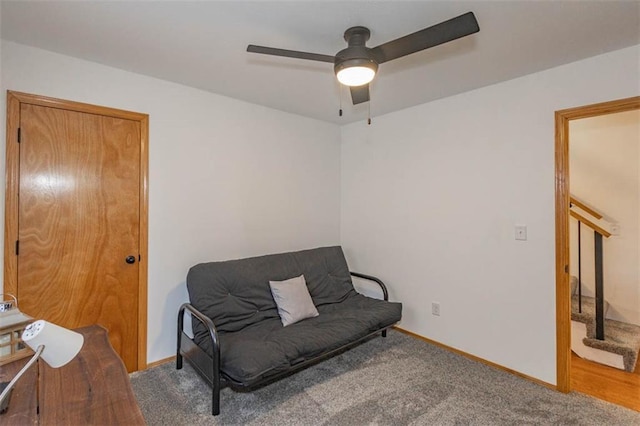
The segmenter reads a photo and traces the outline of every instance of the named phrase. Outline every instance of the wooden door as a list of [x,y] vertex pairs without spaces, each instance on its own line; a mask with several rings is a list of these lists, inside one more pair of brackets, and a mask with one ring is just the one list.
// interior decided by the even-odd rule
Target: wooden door
[[139,290],[147,284],[140,282],[142,265],[141,228],[141,199],[146,199],[141,180],[141,143],[144,123],[139,120],[61,107],[20,102],[19,111],[19,140],[16,263],[16,290],[20,310],[36,318],[41,318],[68,328],[99,324],[106,328],[112,345],[123,361],[128,371],[139,369],[141,339],[146,338],[146,332],[140,331],[141,305],[146,293]]

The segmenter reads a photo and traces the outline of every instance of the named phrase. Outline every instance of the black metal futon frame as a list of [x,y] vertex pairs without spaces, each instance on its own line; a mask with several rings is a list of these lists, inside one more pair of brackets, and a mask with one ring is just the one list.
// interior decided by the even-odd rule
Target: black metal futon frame
[[[220,371],[220,345],[217,330],[212,320],[194,307],[189,303],[183,303],[179,309],[177,321],[177,342],[176,369],[182,369],[184,356],[194,369],[212,387],[212,415],[218,415],[220,411],[220,393],[221,389],[228,386],[236,390],[248,390],[259,387],[291,374],[351,348],[379,333],[386,338],[386,330],[392,326],[383,327],[340,347],[299,363],[284,371],[252,383],[243,383],[235,381]],[[213,357],[206,353],[184,330],[184,316],[186,310],[198,321],[207,327],[213,350]],[[388,292],[384,283],[379,279],[372,276],[354,272],[349,272],[352,276],[372,281],[378,284],[382,290],[384,300],[388,302]]]

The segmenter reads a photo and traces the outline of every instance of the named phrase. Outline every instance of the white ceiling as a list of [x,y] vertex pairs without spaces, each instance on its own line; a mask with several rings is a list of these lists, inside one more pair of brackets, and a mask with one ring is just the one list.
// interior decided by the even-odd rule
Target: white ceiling
[[[366,118],[369,106],[373,117],[574,61],[640,43],[640,1],[409,1],[196,1],[124,1],[42,2],[1,0],[1,34],[3,39],[41,48],[182,84],[281,110],[336,123],[346,123]],[[371,89],[371,103],[352,106],[348,90],[342,90],[344,117],[338,117],[340,93],[331,64],[246,53],[247,43],[333,55],[346,46],[342,33],[349,27],[362,24],[371,30],[370,48],[472,10],[479,21],[479,33],[381,65]]]

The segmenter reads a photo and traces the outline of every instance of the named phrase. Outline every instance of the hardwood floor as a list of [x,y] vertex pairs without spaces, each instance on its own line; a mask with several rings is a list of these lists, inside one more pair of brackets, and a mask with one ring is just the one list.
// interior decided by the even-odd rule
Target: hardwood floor
[[636,365],[635,373],[630,373],[614,368],[606,366],[583,359],[572,353],[571,366],[571,390],[582,393],[638,411],[640,411],[640,360]]

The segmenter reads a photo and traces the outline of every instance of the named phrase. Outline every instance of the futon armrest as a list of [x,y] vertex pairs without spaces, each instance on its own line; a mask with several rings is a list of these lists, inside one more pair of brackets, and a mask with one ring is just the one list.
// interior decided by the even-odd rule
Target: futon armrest
[[220,359],[220,353],[218,333],[212,320],[189,303],[183,303],[179,309],[178,320],[178,333],[184,332],[184,310],[188,311],[192,316],[194,318],[203,324],[207,328],[213,353],[214,362]]
[[383,281],[378,278],[373,276],[350,271],[350,274],[355,277],[364,279],[375,282],[379,285],[382,290],[383,294],[384,301],[388,301],[388,292],[386,286],[383,282]]
[[[178,318],[176,368],[181,370],[182,366],[182,358],[184,355],[197,372],[210,383],[212,390],[212,414],[217,416],[220,412],[220,394],[221,384],[220,361],[220,350],[218,334],[214,324],[212,320],[189,303],[183,303],[179,309]],[[189,312],[191,316],[204,325],[207,329],[211,343],[212,353],[212,358],[192,339],[184,332],[184,318],[185,310]]]

